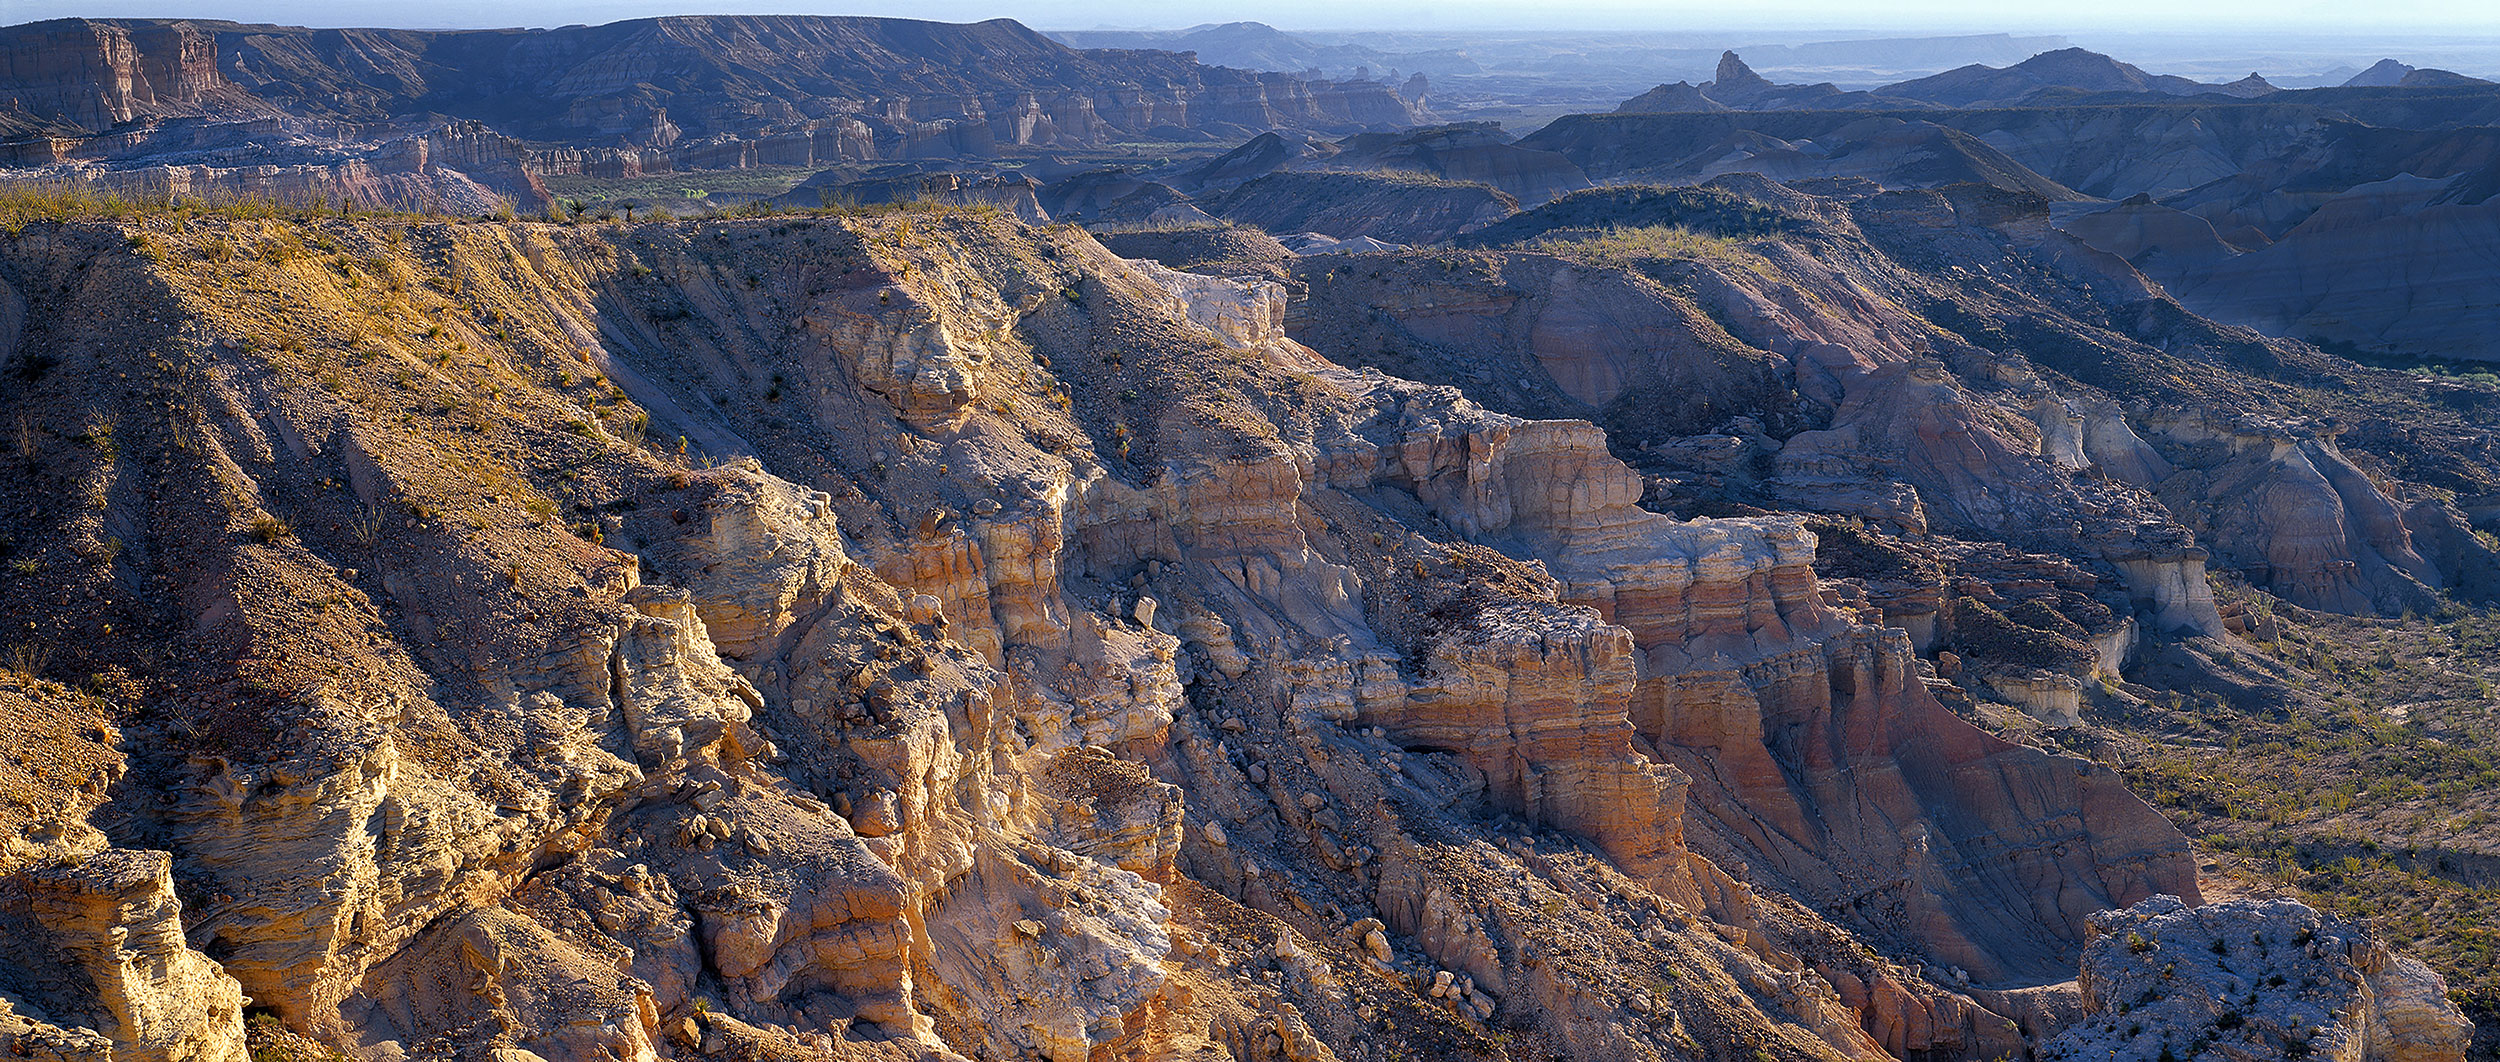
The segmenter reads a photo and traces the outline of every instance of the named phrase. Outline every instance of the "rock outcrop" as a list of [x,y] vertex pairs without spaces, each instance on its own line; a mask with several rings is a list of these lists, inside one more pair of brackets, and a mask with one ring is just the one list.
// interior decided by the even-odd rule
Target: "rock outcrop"
[[[2407,524],[2408,502],[2345,458],[2326,427],[2292,416],[2234,427],[2158,412],[2132,370],[2100,387],[2084,381],[2117,359],[2166,359],[2159,346],[2206,352],[2246,341],[2200,324],[2187,335],[2126,337],[2139,324],[2117,320],[2160,294],[2138,274],[2047,226],[2043,200],[1971,187],[1830,201],[1737,175],[1696,190],[1604,190],[1568,197],[1468,239],[1500,250],[1428,260],[1382,256],[1347,264],[1314,259],[1300,274],[1311,290],[1297,332],[1322,351],[1412,377],[1454,384],[1487,405],[1528,415],[1594,417],[1630,446],[1657,489],[1682,497],[1841,513],[1908,533],[1992,537],[2035,551],[2067,552],[2084,542],[2146,609],[2146,630],[2221,633],[2204,570],[2213,558],[2303,605],[2357,612],[2421,608],[2426,594],[2475,582],[2480,561],[2434,561],[2413,539],[2445,541],[2459,515],[2435,503]],[[2060,274],[2080,297],[2011,312],[1993,332],[1970,322],[2000,309],[1963,308],[1974,263]],[[1571,238],[1613,219],[1618,226],[1678,227],[1723,241],[1628,262],[1590,261]],[[2059,362],[2006,357],[2015,333],[2077,337]]]
[[[83,862],[19,876],[63,949],[127,926],[123,1002],[81,1010],[12,988],[52,1026],[222,1060],[244,995],[298,1033],[364,1052],[643,1059],[771,1048],[803,1055],[1367,1057],[1389,1022],[1419,1052],[1460,1052],[1513,1028],[1578,1058],[1755,1042],[1803,1059],[2018,1050],[2014,1008],[1982,997],[2070,965],[2092,909],[2197,887],[2182,838],[2100,769],[1985,737],[1929,697],[1906,635],[1859,623],[1823,593],[1813,536],[1794,518],[1682,521],[1639,508],[1645,484],[1589,422],[1496,415],[1449,390],[1335,366],[1287,336],[1285,289],[1123,262],[1077,231],[1027,229],[998,214],[904,213],[870,217],[580,228],[479,223],[33,226],[7,244],[13,350],[60,351],[13,408],[48,424],[114,417],[118,461],[47,429],[23,456],[108,501],[11,538],[44,543],[33,593],[96,602],[42,634],[64,667],[164,683],[177,715],[105,707],[139,773],[50,815],[161,839],[171,861],[85,842]],[[291,236],[338,241],[354,272],[258,249]],[[90,562],[106,536],[161,589],[136,593]],[[429,396],[407,422],[362,404],[407,386]],[[429,316],[434,334],[379,328],[385,312]],[[252,250],[218,263],[189,247],[214,238]],[[180,653],[146,657],[126,631],[152,631]],[[136,300],[141,313],[81,314],[90,299]],[[229,299],[238,266],[270,295]]]
[[2163,896],[2092,918],[2092,941],[2084,951],[2080,985],[2085,1013],[2077,1023],[2041,1049],[2047,1059],[2333,1058],[2383,1062],[2452,1062],[2463,1058],[2473,1028],[2458,1012],[2435,975],[2417,961],[2393,954],[2359,927],[2288,900],[2237,900],[2197,907]]
[[[180,902],[175,898],[167,853],[109,849],[66,864],[22,870],[0,888],[0,904],[22,908],[23,924],[15,946],[35,985],[16,1017],[33,1023],[13,1031],[0,1024],[0,1044],[21,1057],[56,1050],[149,1062],[239,1062],[243,1059],[242,994],[235,980],[185,942]],[[57,1013],[70,1028],[44,1028],[42,1017]],[[103,1040],[103,1051],[69,1046],[89,1037]]]
[[[1376,1057],[1536,1050],[1568,1057],[1996,1058],[2055,1027],[2097,911],[2200,889],[2189,843],[2104,766],[1989,735],[1955,712],[1983,689],[2063,726],[2137,648],[2227,634],[2203,569],[2209,556],[2279,558],[2282,584],[2338,594],[2453,584],[2476,548],[2443,499],[2371,481],[2360,441],[2285,418],[2268,428],[2155,414],[2236,385],[2208,368],[2241,358],[2324,370],[2311,352],[2192,319],[2127,266],[2048,226],[2046,198],[1979,187],[1827,196],[1735,177],[1701,190],[1578,193],[1488,231],[1489,250],[1288,260],[1230,240],[1275,273],[1223,277],[1119,258],[1079,229],[944,209],[623,225],[192,216],[30,224],[0,244],[5,441],[32,483],[2,505],[14,599],[52,603],[10,666],[93,683],[36,771],[0,760],[0,812],[49,824],[0,837],[29,895],[112,896],[144,1004],[79,1008],[1,981],[56,1028],[221,1057],[241,994],[295,1033],[377,1058]],[[1453,232],[1514,208],[1489,187],[1286,171],[1243,183],[1342,177],[1430,193],[1378,217]],[[1570,249],[1620,207],[1676,254],[1611,259]],[[76,949],[105,923],[82,915],[42,923]],[[2343,516],[2299,524],[2290,510],[2333,495]]]
[[242,1062],[245,1058],[242,994],[236,980],[191,945],[167,852],[112,847],[86,820],[126,772],[118,729],[96,700],[49,683],[0,685],[0,858],[0,1055],[49,1059],[133,1059],[145,1062]]

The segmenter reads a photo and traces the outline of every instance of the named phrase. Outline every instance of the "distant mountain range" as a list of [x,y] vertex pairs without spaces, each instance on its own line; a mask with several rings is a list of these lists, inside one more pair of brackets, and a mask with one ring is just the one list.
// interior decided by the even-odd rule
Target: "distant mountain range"
[[[1696,44],[1693,35],[1645,33],[1573,34],[1285,31],[1259,22],[1233,22],[1167,30],[1059,30],[1049,36],[1079,48],[1152,48],[1194,52],[1202,62],[1246,69],[1300,72],[1316,68],[1341,77],[1366,67],[1374,75],[1424,73],[1432,77],[1482,77],[1491,81],[1572,72],[1602,80],[1629,58],[1652,69],[1708,69],[1719,47]],[[1905,71],[1933,71],[1973,62],[2008,62],[2068,44],[2063,37],[1996,34],[1743,44],[1740,49],[1774,73],[1817,71],[1862,82]]]
[[[1725,110],[1899,110],[1927,107],[1963,109],[2029,105],[2103,94],[2256,98],[2281,90],[2255,71],[2234,82],[2210,83],[2150,72],[2105,55],[2075,47],[2044,52],[2005,67],[1971,64],[1929,76],[1853,93],[1831,84],[1778,84],[1758,74],[1734,51],[1723,53],[1713,80],[1696,85],[1681,81],[1662,85],[1619,104],[1617,113],[1702,112]],[[2485,85],[2490,82],[2443,70],[2419,69],[2387,59],[2345,81],[2344,87],[2434,88]]]

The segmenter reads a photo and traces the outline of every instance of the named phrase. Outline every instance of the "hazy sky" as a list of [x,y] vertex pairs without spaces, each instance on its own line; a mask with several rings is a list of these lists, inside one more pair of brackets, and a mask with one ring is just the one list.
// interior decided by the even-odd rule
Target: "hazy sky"
[[1319,0],[1233,0],[1180,4],[1162,0],[851,0],[838,6],[795,0],[532,0],[520,3],[462,0],[0,0],[0,24],[68,16],[198,17],[323,26],[545,26],[708,11],[894,15],[960,22],[1007,16],[1044,29],[1179,27],[1204,22],[1256,20],[1287,28],[1364,29],[1552,28],[1557,29],[1778,29],[2008,31],[2219,28],[2281,32],[2334,32],[2350,29],[2500,36],[2500,2],[2481,0],[2104,0],[2078,4],[2035,5],[1967,0],[1883,0],[1873,3],[1832,0],[1713,0],[1706,2],[1639,0],[1385,0],[1356,4]]

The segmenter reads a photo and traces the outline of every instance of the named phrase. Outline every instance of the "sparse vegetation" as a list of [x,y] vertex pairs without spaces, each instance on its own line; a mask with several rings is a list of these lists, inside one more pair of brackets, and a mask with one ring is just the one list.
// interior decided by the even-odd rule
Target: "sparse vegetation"
[[2244,666],[2260,653],[2291,666],[2304,695],[2290,703],[2237,703],[2213,694],[2164,694],[2125,714],[2102,716],[2090,730],[2051,734],[2071,748],[2117,764],[2136,791],[2167,810],[2241,889],[2292,896],[2325,911],[2360,920],[2446,976],[2459,1002],[2480,1022],[2500,1019],[2500,800],[2500,703],[2491,692],[2500,676],[2500,608],[2455,609],[2442,617],[2348,617],[2298,609],[2227,580],[2217,587],[2225,602],[2256,606],[2274,615],[2281,637],[2212,656],[2219,667]]
[[[0,230],[14,235],[37,222],[130,221],[161,216],[177,219],[298,220],[355,216],[374,218],[442,218],[442,214],[419,207],[414,209],[368,210],[335,206],[325,199],[294,201],[259,194],[222,194],[209,197],[179,197],[114,188],[89,181],[48,179],[40,180],[0,180]],[[219,239],[202,244],[202,257],[219,263],[233,260],[235,248]],[[153,242],[145,233],[133,233],[129,245],[145,254],[153,249]]]
[[619,208],[628,203],[645,206],[650,214],[696,207],[702,214],[749,200],[768,198],[785,193],[816,172],[812,167],[755,167],[739,169],[687,171],[626,178],[611,178],[576,175],[551,175],[544,179],[548,190],[558,197],[587,205],[598,204]]
[[[255,565],[321,555],[349,582],[372,593],[376,581],[349,568],[398,572],[341,540],[397,558],[410,541],[436,541],[467,552],[479,578],[465,585],[505,607],[560,608],[582,583],[555,558],[604,555],[551,533],[637,550],[664,537],[630,514],[635,502],[700,523],[709,492],[658,499],[651,487],[695,488],[699,476],[644,447],[652,416],[592,369],[597,342],[550,324],[536,300],[512,298],[489,269],[459,274],[426,255],[435,230],[411,226],[403,249],[340,226],[337,244],[307,238],[304,260],[244,231],[197,225],[191,231],[135,233],[168,254],[166,273],[272,283],[278,308],[221,307],[241,322],[230,350],[293,377],[290,395],[322,411],[346,410],[360,446],[387,464],[385,511],[360,503],[344,482],[269,482],[262,497],[296,521],[263,512],[248,520],[249,538],[270,545],[302,536],[301,548],[241,552]],[[2495,775],[2490,739],[2465,732],[2488,719],[2499,629],[2473,613],[2460,618],[2356,622],[2305,618],[2279,643],[2209,653],[2216,667],[2244,667],[2275,658],[2295,660],[2335,702],[2335,712],[2281,714],[2196,696],[2151,705],[2116,729],[2132,750],[2095,749],[2206,834],[2206,850],[2232,858],[2235,872],[2267,881],[2414,938],[2470,994],[2479,983],[2455,971],[2492,966],[2491,938],[2475,907],[2490,905],[2489,885],[2469,885],[2436,843],[2403,850],[2361,843],[2392,818],[2407,821],[2408,839],[2484,831]],[[1108,444],[1139,480],[1156,474],[1169,452],[1170,388],[1199,387],[1212,396],[1198,412],[1221,431],[1238,431],[1243,451],[1267,455],[1274,427],[1240,408],[1256,400],[1291,406],[1300,388],[1333,386],[1309,374],[1286,375],[1254,359],[1221,361],[1180,383],[1161,341],[1057,349],[1071,370],[1062,380],[1012,364],[1019,390],[985,377],[981,399],[996,414],[1048,418],[1032,435],[1054,452]],[[1752,256],[1743,239],[1670,224],[1541,237],[1537,248],[1594,261],[1648,263]],[[979,460],[907,450],[867,464],[864,449],[811,474],[848,507],[874,480],[949,475],[948,456],[969,482],[985,474]],[[982,215],[898,205],[890,221],[851,223],[883,237],[934,276],[947,246],[943,225]],[[1054,293],[1114,325],[1124,309],[1122,287],[1034,269],[1022,294],[1062,318]],[[1490,551],[1456,550],[1434,566],[1405,554],[1380,562],[1386,576],[1466,582],[1511,562]],[[782,375],[772,373],[761,406],[727,384],[713,401],[745,429],[795,416]],[[1855,529],[1826,543],[1868,574],[1908,572],[1916,566]],[[111,424],[84,428],[64,415],[46,444],[58,452],[118,454]],[[360,593],[318,598],[318,623],[353,626],[369,615]],[[110,549],[85,532],[44,552],[66,567]],[[162,442],[145,417],[121,421],[134,458],[156,454]],[[1552,920],[1576,916],[1576,896],[1540,891],[1529,910]],[[1712,977],[1660,967],[1652,993],[1689,992]],[[624,256],[598,258],[602,277],[652,275],[652,270]],[[413,640],[465,638],[455,622],[436,616]],[[623,236],[529,228],[529,238],[586,242]],[[735,299],[805,298],[804,282],[775,273],[775,295]],[[2291,763],[2338,772],[2333,781],[2277,776]],[[1403,550],[1403,533],[1369,532],[1375,550]],[[336,320],[290,320],[306,303],[337,311]],[[47,572],[33,554],[10,563],[28,579]],[[444,521],[395,540],[402,513],[416,521]],[[500,227],[472,226],[460,239],[504,240]],[[2395,702],[2427,688],[2440,693],[2436,706]],[[797,394],[812,400],[824,377],[803,374]],[[35,438],[21,417],[19,446],[33,464]],[[2124,684],[2111,681],[2101,693],[2115,701]],[[1975,601],[1966,611],[1980,620],[1992,613]],[[334,465],[318,475],[352,479]]]
[[1711,235],[1676,225],[1629,227],[1611,227],[1596,231],[1558,232],[1542,236],[1526,244],[1524,248],[1602,266],[1628,267],[1647,262],[1693,260],[1733,261],[1753,257],[1741,240]]
[[30,680],[39,679],[48,668],[52,655],[51,646],[30,642],[20,642],[9,646],[4,656],[0,656],[0,661],[5,661],[6,669]]
[[250,1062],[345,1062],[345,1056],[336,1050],[288,1030],[273,1012],[252,1007],[245,1022],[246,1044]]

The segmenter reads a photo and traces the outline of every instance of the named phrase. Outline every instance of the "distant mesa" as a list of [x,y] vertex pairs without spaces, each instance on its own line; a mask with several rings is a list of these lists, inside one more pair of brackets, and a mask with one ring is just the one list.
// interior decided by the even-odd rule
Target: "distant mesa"
[[2217,86],[2220,94],[2242,98],[2252,98],[2281,91],[2278,87],[2270,83],[2259,73],[2252,71],[2247,77]]
[[[1484,74],[1485,68],[1460,50],[1400,51],[1347,42],[1324,43],[1253,21],[1207,24],[1176,30],[1093,30],[1052,32],[1051,37],[1079,49],[1153,49],[1193,53],[1201,63],[1245,70],[1295,72],[1313,80],[1372,76],[1393,70],[1433,77]],[[1408,99],[1421,99],[1419,91],[1407,91]],[[1409,90],[1423,87],[1409,83]]]
[[1994,68],[1976,64],[1874,90],[1878,94],[1960,107],[2017,102],[2047,92],[2063,90],[2087,93],[2152,93],[2190,95],[2222,88],[2175,76],[2152,74],[2106,55],[2077,47],[2045,52],[2010,67]]
[[1625,101],[1616,108],[1616,113],[1659,113],[1714,112],[1730,110],[1728,106],[1713,99],[1699,87],[1684,81],[1678,81],[1671,84],[1664,84]]
[[2111,57],[2078,47],[2047,51],[2005,68],[1974,64],[1864,92],[1847,91],[1831,84],[1796,85],[1775,83],[1756,72],[1733,51],[1723,53],[1712,81],[1697,86],[1684,82],[1663,84],[1619,104],[1616,113],[1688,113],[1727,110],[1906,110],[2003,106],[2059,95],[2118,93],[2184,96],[2211,94],[2248,98],[2270,94],[2279,89],[2257,73],[2228,84],[2209,84],[2171,75],[2152,74]]
[[1683,82],[1660,86],[1624,102],[1617,109],[1618,113],[1736,110],[1755,111],[1807,109],[1858,109],[1887,104],[1863,92],[1849,92],[1827,82],[1807,85],[1774,83],[1753,70],[1735,51],[1726,51],[1720,56],[1713,80],[1696,87]]
[[2398,88],[2434,88],[2493,85],[2492,81],[2445,70],[2432,68],[2414,69],[2398,82]]
[[2436,88],[2494,84],[2490,81],[2438,68],[2418,68],[2387,57],[2344,82],[2342,87],[2375,87]]

